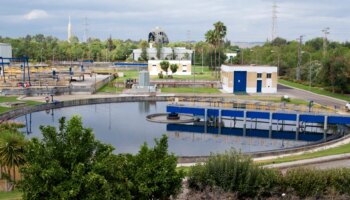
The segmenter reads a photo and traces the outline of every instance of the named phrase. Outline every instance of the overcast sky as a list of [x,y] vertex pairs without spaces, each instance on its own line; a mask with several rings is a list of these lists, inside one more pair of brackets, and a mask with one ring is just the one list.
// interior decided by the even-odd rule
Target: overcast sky
[[[187,41],[189,36],[191,40],[199,41],[204,39],[204,35],[207,30],[212,28],[213,23],[220,20],[227,26],[227,39],[234,41],[252,42],[257,41],[264,41],[271,37],[272,9],[273,0],[1,0],[0,13],[0,35],[12,37],[24,36],[28,34],[42,33],[46,35],[52,35],[61,39],[67,39],[67,29],[68,17],[71,16],[73,33],[82,41],[84,33],[84,17],[88,18],[88,36],[97,37],[104,40],[110,35],[114,38],[138,40],[147,38],[148,32],[158,25],[167,33],[170,41]],[[323,35],[321,30],[326,27],[330,28],[330,40],[345,41],[350,40],[350,0],[277,0],[278,8],[277,35],[294,41],[299,35],[305,35],[306,40]]]

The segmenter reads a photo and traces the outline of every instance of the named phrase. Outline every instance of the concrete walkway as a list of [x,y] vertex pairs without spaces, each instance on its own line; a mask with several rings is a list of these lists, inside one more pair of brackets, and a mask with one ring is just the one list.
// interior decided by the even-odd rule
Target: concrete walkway
[[[350,153],[346,154],[344,154],[329,156],[322,157],[310,159],[301,160],[290,162],[275,164],[266,165],[263,167],[268,168],[275,168],[282,169],[299,167],[303,167],[312,166],[318,168],[324,168],[323,165],[327,165],[329,168],[344,167],[350,168]],[[335,161],[342,161],[340,162],[333,162]]]

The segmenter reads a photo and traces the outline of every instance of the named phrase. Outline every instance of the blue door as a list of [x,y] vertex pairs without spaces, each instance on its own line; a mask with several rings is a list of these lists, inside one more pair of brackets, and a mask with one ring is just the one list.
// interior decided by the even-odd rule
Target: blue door
[[261,93],[262,87],[262,80],[257,80],[257,93]]
[[235,71],[234,74],[234,93],[246,93],[246,84],[247,72],[245,71]]

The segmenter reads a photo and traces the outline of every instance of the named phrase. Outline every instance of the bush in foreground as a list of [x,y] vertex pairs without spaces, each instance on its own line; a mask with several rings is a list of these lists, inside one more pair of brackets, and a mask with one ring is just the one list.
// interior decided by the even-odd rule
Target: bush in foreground
[[350,195],[350,169],[343,168],[337,169],[322,170],[318,170],[310,168],[299,168],[295,169],[289,170],[283,178],[283,185],[284,189],[292,191],[298,196],[302,198],[309,197],[321,197],[330,193],[338,195]]
[[188,182],[190,187],[194,192],[201,191],[205,193],[209,191],[214,191],[214,193],[230,192],[238,198],[249,198],[253,197],[257,198],[274,197],[280,198],[282,194],[286,194],[286,198],[291,198],[298,197],[303,199],[308,197],[326,199],[331,198],[350,199],[350,169],[343,168],[341,169],[319,170],[307,168],[303,168],[291,169],[284,175],[275,170],[263,168],[253,163],[250,158],[234,151],[230,151],[223,154],[212,155],[203,165],[196,165],[190,169]]
[[219,187],[225,191],[236,192],[240,198],[246,197],[269,196],[271,195],[271,191],[278,185],[279,179],[278,173],[273,170],[260,168],[255,164],[254,164],[250,158],[234,151],[230,151],[223,154],[212,155],[204,165],[198,165],[192,168],[189,173],[189,187],[196,190],[204,190],[208,187]]
[[60,118],[60,126],[58,131],[53,126],[40,126],[43,136],[42,140],[33,138],[25,148],[25,159],[27,163],[21,169],[23,180],[20,185],[23,192],[23,199],[133,199],[167,199],[170,195],[174,195],[180,190],[183,173],[176,171],[176,157],[167,153],[167,137],[163,136],[159,141],[157,140],[154,148],[148,148],[146,143],[137,155],[113,155],[113,146],[104,144],[96,140],[91,129],[84,128],[80,117],[74,116],[66,123],[64,118]]

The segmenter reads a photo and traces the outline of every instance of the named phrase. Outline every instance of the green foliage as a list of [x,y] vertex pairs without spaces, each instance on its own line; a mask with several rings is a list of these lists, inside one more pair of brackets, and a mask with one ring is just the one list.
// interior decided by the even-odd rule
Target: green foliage
[[277,37],[271,42],[272,47],[273,46],[280,46],[287,45],[287,40],[283,38]]
[[25,148],[25,156],[27,164],[21,168],[21,172],[24,179],[21,184],[21,188],[23,191],[23,199],[108,199],[129,198],[130,194],[126,189],[129,185],[129,181],[123,174],[121,170],[126,163],[125,158],[120,158],[112,154],[113,146],[103,144],[95,140],[94,136],[91,129],[84,128],[80,117],[74,116],[66,123],[64,118],[60,118],[60,126],[58,131],[53,126],[40,126],[43,136],[43,140],[41,141],[34,137]]
[[24,124],[16,123],[17,122],[12,122],[6,121],[8,122],[4,122],[0,124],[0,133],[7,132],[14,132],[19,133],[18,129],[24,127]]
[[223,154],[212,155],[205,164],[192,167],[189,173],[189,187],[198,190],[203,190],[208,187],[212,187],[216,186],[221,188],[225,191],[237,192],[240,198],[249,197],[267,196],[271,195],[271,190],[279,184],[279,176],[274,170],[260,168],[252,162],[250,158],[234,151],[230,151]]
[[174,74],[176,73],[178,69],[178,65],[176,64],[172,64],[170,65],[170,69],[173,75]]
[[16,132],[7,131],[3,131],[0,135],[0,159],[1,163],[5,165],[10,167],[19,166],[23,164],[25,160],[24,157],[24,151],[25,139],[23,134]]
[[129,167],[129,178],[133,184],[131,188],[131,193],[134,199],[166,199],[177,194],[180,190],[182,185],[181,184],[184,174],[182,170],[176,170],[177,160],[176,156],[167,152],[168,146],[167,138],[164,134],[163,137],[158,140],[156,138],[154,148],[150,148],[146,143],[142,146],[138,154],[134,156],[129,156],[129,162],[133,163]]
[[20,185],[23,192],[23,199],[140,199],[167,199],[172,195],[176,195],[181,187],[181,182],[184,175],[182,171],[176,170],[177,158],[173,155],[167,153],[168,145],[167,137],[163,136],[160,140],[155,140],[155,144],[154,148],[149,148],[145,143],[141,148],[140,152],[136,155],[115,155],[112,153],[114,149],[111,145],[106,145],[101,143],[95,139],[91,129],[83,127],[81,118],[77,116],[73,116],[66,124],[65,118],[61,118],[58,131],[55,127],[49,126],[40,126],[44,138],[40,142],[37,138],[33,138],[26,147],[24,153],[27,164],[21,168],[21,172],[24,179]]
[[148,56],[147,49],[148,45],[147,41],[144,41],[144,40],[140,42],[141,52],[140,58],[138,58],[142,61],[148,61]]
[[281,98],[281,102],[290,102],[291,101],[289,97],[285,98],[287,97],[283,96]]
[[165,72],[166,72],[167,75],[168,73],[169,65],[170,65],[168,61],[164,61],[160,62],[161,69]]
[[320,197],[325,194],[326,191],[333,190],[341,194],[350,194],[350,169],[343,168],[341,169],[319,170],[312,169],[308,168],[300,168],[296,169],[289,170],[283,179],[283,187],[292,189],[298,196],[302,198],[309,197]]
[[158,77],[159,79],[163,79],[164,75],[163,75],[162,71],[158,73]]
[[[6,177],[11,181],[9,182],[15,183],[16,181],[15,167],[19,167],[25,163],[24,148],[26,141],[24,135],[18,132],[17,130],[13,131],[12,129],[13,128],[1,131],[0,138],[0,164],[7,167],[7,172]],[[10,173],[11,168],[13,170],[12,175],[14,177],[11,177],[11,171]],[[9,186],[6,188],[14,188]]]
[[253,163],[250,158],[239,153],[232,151],[221,155],[213,155],[202,165],[196,165],[189,170],[188,177],[189,187],[193,190],[198,190],[203,191],[207,189],[213,189],[218,188],[230,192],[237,193],[240,199],[252,197],[259,199],[268,197],[279,196],[283,193],[287,193],[287,198],[294,196],[304,199],[310,197],[324,199],[331,193],[338,195],[344,195],[348,197],[350,193],[350,169],[345,168],[324,170],[318,170],[310,168],[305,168],[289,169],[284,176],[277,171],[260,167]]
[[156,45],[156,55],[158,60],[162,59],[161,58],[162,44],[158,43]]
[[284,179],[284,186],[288,188],[292,188],[297,194],[299,196],[303,198],[310,196],[317,197],[318,197],[325,191],[327,184],[327,179],[324,173],[320,173],[319,171],[312,169],[301,168],[299,169],[292,169],[288,171]]

